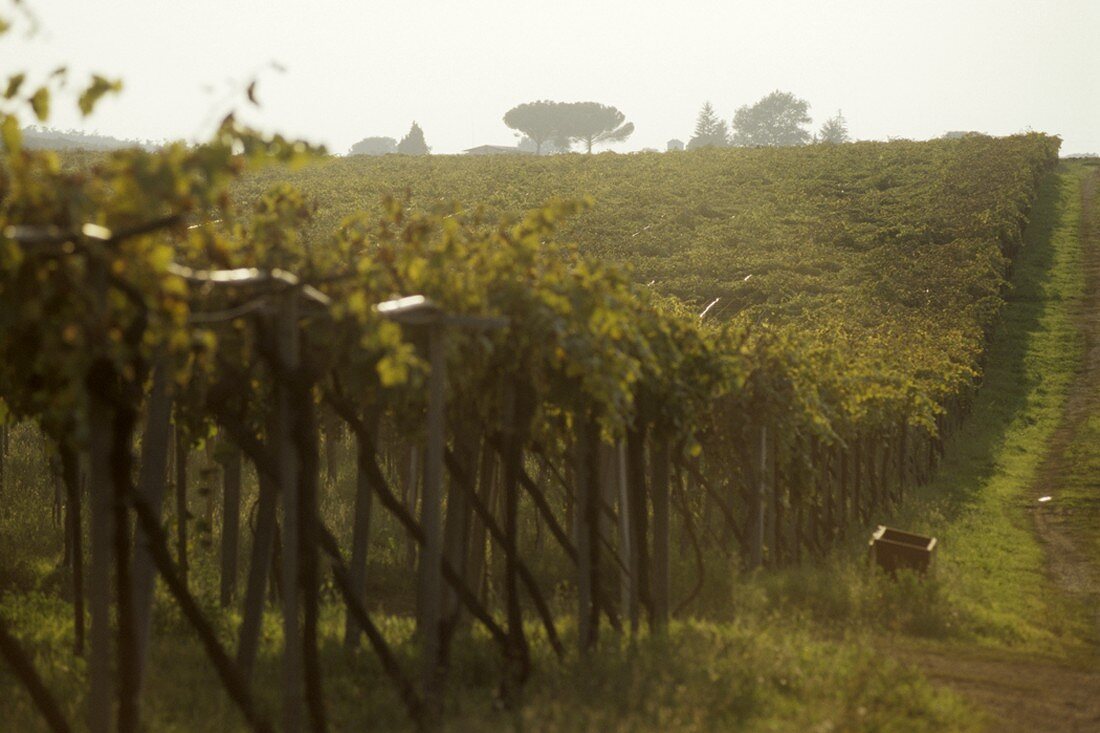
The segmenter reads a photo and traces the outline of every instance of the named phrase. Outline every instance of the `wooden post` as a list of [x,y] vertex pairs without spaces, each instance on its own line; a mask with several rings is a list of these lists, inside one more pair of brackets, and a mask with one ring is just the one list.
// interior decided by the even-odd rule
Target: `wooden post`
[[884,509],[890,509],[892,501],[892,493],[890,485],[890,472],[889,468],[893,461],[893,451],[888,434],[883,440],[881,446],[882,457],[881,464],[881,477],[880,481],[881,487],[880,494],[882,499],[881,503]]
[[[931,432],[929,432],[927,448],[927,458],[925,475],[926,481],[930,481],[934,473],[935,468],[936,446],[936,442],[937,438],[933,436]],[[938,425],[939,420],[937,416],[936,420]]]
[[[469,496],[465,488],[458,486],[456,478],[452,475],[447,483],[446,510],[443,531],[443,555],[462,581],[469,584],[468,565],[467,561],[473,509]],[[449,659],[449,643],[460,623],[462,606],[458,595],[452,586],[448,584],[443,586],[443,593],[441,613],[441,638],[440,661],[446,667]],[[461,473],[471,482],[469,488],[476,492],[474,480],[482,440],[477,430],[465,430],[455,434],[453,440],[455,461],[461,465]],[[459,417],[459,424],[464,423],[463,419]]]
[[322,409],[319,416],[321,421],[321,430],[324,442],[326,482],[331,485],[336,483],[338,475],[339,452],[342,430],[342,424],[332,409]]
[[903,420],[901,424],[899,432],[898,459],[897,465],[898,469],[898,502],[904,501],[908,480],[907,466],[908,462],[908,449],[909,445],[908,434],[908,424]]
[[823,452],[825,489],[829,498],[828,510],[825,520],[824,535],[826,539],[826,546],[830,547],[835,543],[839,533],[839,528],[844,516],[844,507],[843,488],[840,481],[838,460],[839,454],[839,449],[832,446],[825,446]]
[[[540,511],[533,512],[533,519],[535,527],[535,552],[541,555],[545,547],[544,534],[544,525],[545,521],[543,515]],[[534,480],[535,485],[542,491],[546,483],[546,465],[540,465],[536,476]]]
[[750,561],[750,569],[760,568],[763,563],[763,549],[765,533],[765,509],[768,491],[767,482],[768,451],[767,430],[765,426],[761,426],[759,429],[757,490],[753,498],[753,524],[752,551]]
[[[473,521],[468,574],[475,592],[484,604],[487,600],[488,594],[487,555],[486,551],[487,527],[481,516],[474,516]],[[482,504],[491,511],[494,503],[497,480],[497,464],[496,453],[488,441],[484,441],[481,453],[477,491]]]
[[802,438],[796,434],[789,461],[788,495],[790,499],[792,522],[791,544],[788,555],[792,563],[799,564],[802,558],[802,546],[806,542],[804,495],[808,493],[806,485],[807,479],[802,462],[798,460],[799,452],[802,448]]
[[631,498],[628,481],[626,446],[625,441],[619,441],[616,446],[616,482],[619,500],[618,518],[619,522],[619,552],[624,568],[620,571],[621,585],[621,600],[623,612],[629,618],[631,633],[636,634],[639,624],[639,609],[637,587],[637,565],[633,543]]
[[296,486],[298,506],[298,573],[303,617],[301,630],[304,694],[309,716],[311,731],[327,731],[327,715],[324,703],[322,671],[318,647],[320,604],[320,582],[318,572],[320,525],[318,502],[320,479],[319,431],[314,409],[312,385],[306,376],[296,371],[292,376],[291,397],[294,419],[293,436],[297,450],[298,468]]
[[[113,561],[114,523],[113,501],[114,495],[110,461],[114,418],[112,406],[93,385],[87,384],[88,401],[90,526],[89,606],[91,618],[90,641],[90,656],[88,661],[89,689],[88,723],[91,733],[108,733],[112,728],[115,685],[115,674],[111,659],[111,578]],[[93,291],[94,307],[102,323],[107,317],[107,278],[106,264],[93,256],[87,259],[89,282]],[[95,379],[99,359],[87,376],[90,383]]]
[[[295,419],[292,389],[285,378],[279,380],[276,389],[276,411],[278,418],[278,437],[277,441],[281,499],[283,512],[282,547],[282,575],[284,646],[283,653],[283,730],[287,733],[297,733],[302,723],[304,664],[300,617],[299,547],[300,533],[298,489],[299,457],[294,433]],[[298,294],[292,291],[285,295],[277,316],[276,331],[278,335],[277,348],[281,369],[286,374],[294,374],[299,365]]]
[[90,397],[89,417],[90,429],[90,541],[89,604],[91,615],[90,654],[88,669],[90,682],[89,703],[89,729],[94,733],[108,733],[112,728],[112,710],[114,698],[114,673],[111,661],[111,630],[110,625],[112,552],[114,532],[112,485],[109,461],[111,445],[111,406],[93,393]]
[[72,571],[73,608],[74,616],[74,653],[79,656],[83,655],[85,626],[83,573],[84,569],[83,534],[81,512],[82,495],[80,483],[79,457],[67,437],[59,441],[63,478],[66,494],[66,520],[70,537],[70,563]]
[[8,438],[9,426],[5,423],[0,423],[0,496],[4,495],[4,487],[6,462],[7,456]]
[[242,613],[242,618],[238,640],[237,663],[245,680],[250,681],[258,648],[265,597],[273,559],[279,497],[279,488],[267,473],[256,466],[259,486],[256,521]]
[[[649,551],[647,470],[646,469],[646,427],[629,430],[626,442],[627,468],[627,477],[629,497],[631,545],[632,550],[630,564],[632,583],[632,601],[646,611],[647,622],[652,625],[653,613],[650,583]],[[632,625],[632,631],[636,630]]]
[[819,543],[818,552],[822,554],[832,539],[828,535],[831,530],[833,519],[833,500],[832,485],[830,473],[830,454],[827,448],[823,449],[819,439],[815,435],[811,440],[811,456],[812,474],[811,485],[820,500],[820,506],[811,515],[811,533],[815,541]]
[[849,469],[851,449],[837,445],[836,449],[839,462],[839,476],[840,504],[838,518],[835,529],[838,535],[846,534],[845,529],[849,522],[853,519],[854,515]]
[[533,390],[518,375],[513,382],[507,383],[503,412],[505,419],[503,434],[505,449],[502,458],[504,509],[504,589],[507,623],[507,642],[505,652],[502,696],[505,705],[513,707],[518,705],[522,687],[530,673],[530,654],[523,626],[518,584],[520,564],[518,553],[518,515],[519,483],[526,435],[535,407]]
[[656,629],[664,631],[668,626],[670,607],[670,524],[669,449],[668,440],[663,436],[656,436],[650,448],[651,472],[651,486],[653,510],[653,605],[654,615],[653,622]]
[[186,587],[188,581],[187,521],[188,515],[188,506],[187,495],[188,481],[189,445],[183,429],[177,424],[175,432],[176,445],[175,449],[176,459],[176,493],[177,559],[181,580]]
[[[59,460],[54,454],[49,456],[49,470],[54,488],[54,497],[52,518],[55,527],[63,527],[63,549],[62,562],[63,566],[67,566],[69,554],[69,544],[70,538],[63,522],[64,487]],[[2,478],[0,478],[0,484],[2,484]],[[0,463],[4,459],[0,458]]]
[[583,417],[577,417],[574,451],[577,503],[576,524],[576,542],[578,553],[578,641],[580,653],[585,656],[594,646],[597,634],[599,616],[595,601],[595,580],[596,562],[593,554],[598,545],[598,516],[599,486],[592,484],[591,464],[598,463],[596,437],[589,421]]
[[576,492],[570,489],[576,485],[574,461],[566,460],[562,468],[564,479],[564,519],[563,517],[564,525],[575,537],[576,531]]
[[429,358],[430,364],[427,437],[420,521],[425,537],[418,570],[418,632],[421,648],[421,685],[425,702],[432,718],[438,713],[442,702],[442,681],[439,661],[442,600],[442,538],[441,513],[443,466],[443,456],[445,445],[444,421],[446,373],[445,331],[442,325],[434,324],[429,327]]
[[201,454],[199,472],[200,480],[199,493],[203,500],[203,521],[198,528],[200,549],[212,550],[214,546],[214,528],[217,499],[215,487],[216,483],[216,476],[219,472],[212,457],[213,445],[212,440],[205,443],[205,451]]
[[[116,605],[118,698],[118,733],[135,733],[140,729],[138,648],[134,614],[132,576],[132,541],[130,527],[129,506],[133,500],[132,491],[133,459],[132,449],[134,429],[137,421],[137,409],[130,404],[121,401],[112,409],[110,468],[111,476],[113,523],[113,549]],[[104,383],[112,384],[111,389],[126,399],[128,395],[111,365],[104,369]]]
[[767,557],[769,565],[777,568],[781,563],[780,544],[784,512],[780,494],[781,488],[781,476],[779,459],[780,443],[780,432],[776,430],[771,442],[771,485],[768,494],[767,521],[767,530],[768,550]]
[[854,472],[852,479],[852,491],[851,495],[852,501],[854,518],[858,521],[862,521],[865,517],[864,508],[862,504],[863,446],[863,437],[855,437],[852,460]]
[[[422,458],[419,446],[414,444],[409,446],[408,452],[406,480],[404,487],[404,497],[405,505],[410,514],[414,516],[417,514],[417,507],[422,475]],[[406,543],[405,554],[407,567],[411,572],[416,566],[419,548],[418,544],[410,535],[406,535]]]
[[221,557],[220,602],[223,608],[230,607],[236,595],[238,572],[240,521],[241,469],[241,454],[239,449],[234,446],[229,450],[223,465],[223,503],[221,541]]
[[[168,464],[171,442],[171,400],[168,390],[168,375],[164,365],[154,366],[147,406],[145,427],[142,437],[140,464],[136,490],[138,500],[144,502],[159,518],[165,495]],[[156,574],[156,567],[149,548],[150,539],[139,523],[136,528],[133,579],[133,599],[137,653],[139,689],[143,680],[150,638],[150,622]]]
[[880,473],[878,469],[879,457],[882,451],[881,442],[874,437],[868,439],[869,444],[865,450],[866,472],[869,485],[869,516],[879,509],[882,505],[882,496],[883,488]]
[[[365,605],[365,591],[367,576],[367,559],[369,543],[369,533],[373,496],[376,490],[372,487],[367,468],[371,459],[371,453],[374,449],[363,436],[356,435],[357,463],[356,493],[353,517],[351,562],[349,573],[353,592],[359,601]],[[361,629],[350,612],[345,618],[345,647],[352,648],[358,646]],[[367,423],[376,437],[381,411],[375,407],[368,411]]]

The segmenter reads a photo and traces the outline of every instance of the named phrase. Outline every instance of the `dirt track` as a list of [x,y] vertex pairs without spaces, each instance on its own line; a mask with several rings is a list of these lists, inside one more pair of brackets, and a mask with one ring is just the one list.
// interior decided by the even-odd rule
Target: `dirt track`
[[934,681],[946,685],[984,709],[990,720],[988,730],[992,733],[1038,733],[1042,732],[1093,733],[1100,730],[1100,670],[1074,667],[1033,656],[975,649],[963,655],[956,646],[949,653],[925,649],[905,649],[901,657],[920,668],[925,675]]
[[[1037,508],[1034,513],[1036,530],[1046,547],[1049,571],[1057,586],[1070,596],[1079,598],[1092,610],[1096,642],[1100,640],[1100,557],[1095,557],[1089,538],[1081,536],[1080,527],[1087,523],[1095,527],[1100,520],[1100,492],[1096,501],[1067,508],[1058,501],[1060,487],[1076,468],[1067,452],[1090,417],[1100,416],[1100,169],[1096,169],[1082,181],[1082,221],[1080,237],[1085,278],[1085,295],[1075,307],[1077,321],[1084,340],[1084,360],[1069,393],[1062,421],[1053,436],[1032,492]],[[1052,501],[1038,504],[1038,498],[1052,496]],[[1100,451],[1100,444],[1093,449]]]

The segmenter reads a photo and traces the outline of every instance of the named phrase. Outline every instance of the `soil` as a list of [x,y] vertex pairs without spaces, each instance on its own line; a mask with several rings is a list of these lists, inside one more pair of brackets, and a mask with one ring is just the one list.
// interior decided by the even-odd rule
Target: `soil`
[[1048,660],[1030,655],[988,650],[977,648],[962,653],[955,647],[949,651],[909,648],[900,653],[905,661],[918,667],[932,681],[947,686],[981,708],[987,715],[989,733],[1095,733],[1100,730],[1100,670],[1094,665],[1075,667],[1060,661]]

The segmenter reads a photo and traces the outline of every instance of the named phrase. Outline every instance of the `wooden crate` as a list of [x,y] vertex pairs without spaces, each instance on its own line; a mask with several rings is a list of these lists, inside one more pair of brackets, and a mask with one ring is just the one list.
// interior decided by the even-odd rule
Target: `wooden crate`
[[937,542],[936,538],[910,533],[880,525],[872,535],[869,545],[869,554],[871,561],[893,576],[899,570],[906,569],[925,574],[934,564]]

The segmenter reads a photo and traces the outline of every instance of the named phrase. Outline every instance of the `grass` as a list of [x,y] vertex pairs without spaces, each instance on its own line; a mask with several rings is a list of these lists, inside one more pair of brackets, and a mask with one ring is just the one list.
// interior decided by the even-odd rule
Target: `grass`
[[[822,638],[815,625],[772,616],[717,623],[694,620],[674,624],[667,638],[606,638],[599,654],[584,662],[574,657],[558,665],[532,628],[536,669],[519,712],[501,712],[493,702],[500,669],[496,652],[486,639],[460,639],[456,644],[445,716],[448,730],[503,731],[507,730],[600,731],[670,730],[687,731],[739,730],[900,731],[977,730],[978,719],[955,696],[933,687],[917,673],[878,655],[868,638],[855,635],[839,640]],[[158,631],[143,717],[150,731],[239,730],[242,722],[218,686],[192,636],[176,624]],[[409,727],[399,701],[370,653],[348,654],[337,647],[337,615],[326,617],[323,652],[330,717],[335,730],[397,730]],[[84,664],[69,655],[65,605],[47,598],[22,596],[16,604],[7,599],[2,609],[35,652],[37,662],[72,719],[80,720]],[[279,708],[278,632],[274,623],[257,670],[256,688],[265,708],[277,716]],[[20,731],[41,729],[25,695],[12,689],[12,681],[0,675],[0,686],[6,701],[5,719]],[[407,669],[414,668],[409,620],[389,617],[382,624]]]
[[[1079,415],[1073,430],[1072,438],[1064,448],[1056,499],[1068,526],[1085,540],[1085,550],[1092,558],[1100,558],[1100,484],[1100,452],[1094,447],[1100,444],[1100,415],[1087,412],[1100,402],[1100,385],[1092,381],[1080,389],[1079,398],[1087,409],[1085,414]],[[1082,214],[1089,219],[1082,222],[1083,245],[1100,251],[1100,202]],[[1100,167],[1081,168],[1092,173],[1092,197],[1100,196]],[[1092,378],[1096,372],[1090,370],[1087,375]]]
[[[866,570],[862,530],[823,564],[728,579],[714,585],[705,607],[719,610],[704,618],[675,622],[665,638],[604,636],[599,655],[556,663],[537,629],[530,629],[536,668],[518,712],[502,712],[493,704],[500,662],[488,640],[461,635],[455,643],[446,718],[450,730],[906,731],[979,730],[983,719],[952,693],[934,687],[916,672],[881,654],[883,635],[901,634],[963,646],[975,643],[1059,654],[1073,648],[1083,633],[1083,613],[1051,589],[1026,509],[1046,445],[1058,424],[1083,349],[1071,312],[1084,287],[1076,225],[1084,166],[1065,166],[1045,184],[1012,279],[1014,288],[989,346],[983,385],[972,414],[952,442],[935,482],[913,493],[895,516],[873,518],[938,536],[941,543],[937,573],[927,581],[904,575],[896,584]],[[10,465],[11,487],[0,504],[0,553],[5,558],[0,583],[0,610],[29,648],[72,720],[80,720],[86,681],[83,661],[69,654],[72,633],[68,604],[58,597],[64,584],[55,569],[59,534],[49,520],[49,488],[39,485],[41,462],[27,444],[23,465]],[[144,714],[150,731],[235,730],[242,724],[178,612],[165,605],[157,619]],[[322,654],[331,721],[335,730],[392,730],[408,726],[398,698],[370,652],[346,653],[338,644],[341,616],[331,604],[322,618]],[[280,628],[274,614],[267,619],[255,686],[265,709],[278,716]],[[26,695],[0,665],[0,698],[5,701],[3,725],[15,730],[42,729]],[[406,669],[415,669],[411,622],[406,615],[378,614],[378,620]],[[215,608],[213,575],[198,562],[195,580],[225,642],[231,643],[237,615]],[[1085,501],[1095,488],[1082,469],[1075,489]],[[1081,442],[1082,467],[1095,465],[1095,452]],[[561,620],[567,646],[573,649],[571,621]],[[1087,428],[1100,431],[1100,415]],[[397,544],[390,553],[399,567]]]

